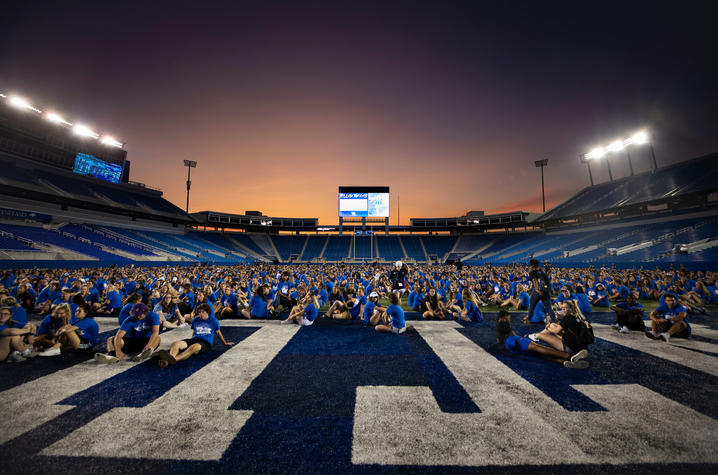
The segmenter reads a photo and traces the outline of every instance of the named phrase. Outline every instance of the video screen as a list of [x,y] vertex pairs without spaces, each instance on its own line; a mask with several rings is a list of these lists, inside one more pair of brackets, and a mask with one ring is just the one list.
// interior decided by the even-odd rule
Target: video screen
[[338,217],[389,217],[390,206],[389,195],[389,187],[339,187],[338,204]]
[[73,171],[78,174],[91,176],[102,180],[119,184],[122,172],[122,167],[118,165],[108,163],[93,156],[88,154],[78,153],[75,160]]

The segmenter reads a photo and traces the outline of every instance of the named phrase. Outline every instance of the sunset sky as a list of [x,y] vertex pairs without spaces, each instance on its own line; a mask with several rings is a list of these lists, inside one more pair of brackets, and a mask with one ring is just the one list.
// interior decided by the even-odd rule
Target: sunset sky
[[[125,141],[133,179],[163,189],[166,198],[184,209],[186,171],[181,160],[195,159],[190,211],[213,210],[238,213],[257,209],[271,216],[318,217],[323,225],[337,223],[337,185],[389,185],[392,192],[391,225],[397,222],[397,195],[401,198],[401,223],[412,217],[459,216],[468,210],[503,211],[540,211],[540,174],[533,161],[549,158],[546,174],[547,206],[557,204],[588,184],[588,174],[577,155],[644,128],[651,131],[659,166],[718,151],[718,94],[713,69],[716,42],[711,15],[700,11],[700,3],[656,2],[408,2],[277,2],[260,0],[249,2],[28,2],[4,9],[0,23],[0,90],[20,94],[43,108],[51,108]],[[648,169],[648,148],[632,150],[636,170]],[[614,177],[628,174],[623,155],[612,158]],[[604,166],[593,168],[597,181],[608,179]]]

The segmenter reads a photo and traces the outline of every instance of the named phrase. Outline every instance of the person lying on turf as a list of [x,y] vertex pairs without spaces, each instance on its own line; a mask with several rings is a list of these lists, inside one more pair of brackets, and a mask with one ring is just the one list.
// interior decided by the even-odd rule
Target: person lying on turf
[[511,328],[509,311],[504,310],[500,310],[497,323],[497,339],[498,343],[511,353],[525,353],[532,354],[543,357],[562,364],[568,368],[586,369],[590,364],[584,359],[588,353],[585,349],[576,353],[572,357],[569,353],[535,343],[528,338],[518,336]]
[[235,343],[226,341],[220,330],[220,325],[218,320],[210,316],[211,310],[208,304],[200,304],[196,310],[197,316],[192,320],[192,324],[193,333],[192,338],[176,341],[172,343],[169,350],[160,350],[155,354],[159,359],[158,364],[162,369],[168,366],[187,359],[194,355],[205,353],[211,350],[215,334],[225,346],[231,346]]
[[107,339],[107,353],[96,353],[93,358],[100,363],[115,363],[124,359],[127,353],[140,352],[132,361],[141,362],[149,358],[154,350],[159,346],[161,340],[159,334],[161,324],[159,316],[154,312],[150,312],[148,307],[143,303],[138,303],[133,307],[130,317],[124,321],[115,335]]

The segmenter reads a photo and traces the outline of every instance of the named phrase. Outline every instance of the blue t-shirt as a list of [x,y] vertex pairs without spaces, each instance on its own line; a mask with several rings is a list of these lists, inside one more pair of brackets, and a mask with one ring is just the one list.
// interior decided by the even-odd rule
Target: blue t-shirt
[[368,301],[365,306],[364,309],[364,313],[363,317],[366,324],[368,325],[373,314],[376,304],[372,301]]
[[130,317],[130,313],[135,304],[129,303],[128,303],[122,308],[118,317],[118,325],[122,325],[122,324],[126,319]]
[[315,304],[310,303],[305,306],[304,310],[305,314],[303,318],[307,320],[312,322],[317,318],[318,314],[318,309],[313,305]]
[[673,318],[680,314],[680,313],[685,312],[686,314],[684,321],[688,327],[689,332],[691,328],[689,323],[689,319],[686,307],[677,303],[673,308],[669,308],[667,304],[664,303],[657,307],[655,311],[657,314],[662,315],[671,322],[673,322]]
[[512,353],[524,353],[529,351],[529,345],[532,341],[530,339],[513,335],[511,335],[506,338],[504,345],[507,350]]
[[478,307],[478,306],[474,304],[472,300],[467,300],[465,305],[465,309],[467,313],[467,317],[473,322],[479,322],[483,321],[483,317],[482,313]]
[[528,293],[524,291],[519,294],[518,299],[520,300],[519,309],[523,309],[528,310],[528,309],[530,305],[530,297]]
[[151,337],[154,326],[160,326],[160,320],[159,315],[154,312],[149,312],[146,317],[141,320],[139,320],[134,317],[130,317],[125,320],[120,327],[120,329],[126,332],[125,337],[132,338],[149,338]]
[[354,300],[354,304],[349,310],[349,312],[353,320],[354,319],[361,318],[361,305],[366,303],[367,300],[365,296],[361,296],[363,297],[357,298]]
[[109,301],[108,308],[113,309],[118,309],[122,307],[122,298],[121,294],[117,291],[112,291],[107,294],[107,298]]
[[268,305],[266,301],[264,301],[259,295],[254,295],[249,303],[251,308],[251,316],[256,317],[267,317],[267,309]]
[[590,315],[592,312],[591,304],[587,295],[583,293],[578,293],[574,295],[575,300],[577,300],[578,307],[582,314],[586,315]]
[[25,309],[21,306],[12,306],[12,319],[16,324],[17,328],[21,328],[28,323],[27,313]]
[[92,346],[96,344],[99,332],[99,328],[97,322],[92,318],[86,317],[83,319],[77,319],[70,323],[79,329],[76,331],[80,337]]
[[386,313],[391,317],[392,327],[397,328],[405,328],[405,317],[403,309],[397,305],[391,305],[387,308]]
[[215,333],[220,330],[220,325],[217,319],[209,317],[205,320],[198,316],[194,318],[192,322],[193,338],[199,338],[205,340],[212,346]]
[[55,333],[63,326],[63,320],[53,319],[51,314],[48,314],[42,321],[37,331],[36,335],[48,335],[54,337]]

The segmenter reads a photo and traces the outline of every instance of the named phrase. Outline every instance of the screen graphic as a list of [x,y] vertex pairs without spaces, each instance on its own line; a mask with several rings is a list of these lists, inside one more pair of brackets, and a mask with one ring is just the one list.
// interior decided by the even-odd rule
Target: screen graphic
[[103,180],[114,183],[119,183],[122,172],[122,167],[118,165],[108,163],[93,156],[88,154],[78,153],[75,160],[73,171],[78,174],[87,175]]

